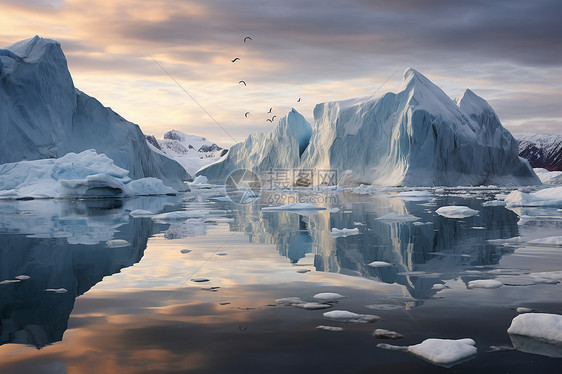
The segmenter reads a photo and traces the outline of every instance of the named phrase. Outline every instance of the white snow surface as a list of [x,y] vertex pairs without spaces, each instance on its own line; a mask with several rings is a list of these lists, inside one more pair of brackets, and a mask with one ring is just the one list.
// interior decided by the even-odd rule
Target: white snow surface
[[95,149],[97,153],[107,155],[116,165],[129,171],[129,177],[136,179],[147,177],[153,177],[163,180],[165,184],[178,190],[187,190],[183,182],[190,177],[178,163],[152,151],[146,143],[144,135],[138,126],[128,121],[95,99],[76,89],[67,66],[67,62],[59,42],[37,36],[19,42],[0,50],[0,102],[2,106],[0,112],[0,164],[51,158],[59,158],[71,152],[79,153],[89,149]]
[[436,213],[442,216],[449,218],[465,218],[473,216],[478,214],[478,211],[470,208],[466,206],[443,206],[436,210]]
[[119,197],[139,195],[157,195],[174,194],[178,191],[164,185],[160,179],[152,178],[146,178],[131,180],[128,176],[129,172],[117,166],[105,154],[98,154],[93,150],[87,150],[77,154],[71,152],[59,158],[55,158],[11,163],[0,165],[0,199],[29,198],[72,198],[95,197]]
[[475,355],[477,351],[474,340],[467,338],[455,340],[430,338],[425,340],[421,343],[416,345],[412,345],[408,347],[408,352],[418,356],[439,365],[449,365]]
[[562,206],[562,187],[558,187],[546,188],[535,192],[527,193],[517,190],[510,193],[505,199],[507,206]]
[[[250,169],[261,175],[272,169],[336,170],[338,184],[345,186],[369,185],[402,186],[513,185],[541,184],[528,162],[518,157],[518,143],[501,124],[496,114],[486,101],[468,89],[457,103],[419,72],[410,68],[405,72],[401,88],[398,93],[387,93],[377,98],[371,97],[317,104],[314,110],[314,125],[313,129],[294,109],[281,120],[275,130],[268,134],[253,134],[243,143],[235,144],[223,160],[200,170],[198,174],[206,175],[211,182],[223,184],[228,173],[238,168]],[[312,184],[321,184],[326,181],[316,177]]]
[[522,335],[543,340],[554,343],[562,344],[562,315],[543,313],[525,313],[517,316],[513,319],[511,324],[507,331],[510,334]]

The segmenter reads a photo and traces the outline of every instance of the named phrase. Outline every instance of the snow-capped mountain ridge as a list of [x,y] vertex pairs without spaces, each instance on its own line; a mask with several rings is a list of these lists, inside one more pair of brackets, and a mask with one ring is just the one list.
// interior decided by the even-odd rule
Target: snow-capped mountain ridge
[[364,184],[420,186],[447,185],[480,185],[485,184],[508,185],[541,184],[528,164],[517,156],[517,143],[510,133],[502,126],[496,114],[486,101],[468,89],[456,103],[427,78],[412,68],[406,70],[399,93],[389,92],[377,98],[370,97],[317,104],[314,110],[314,125],[306,148],[302,154],[288,152],[272,155],[270,149],[292,148],[291,142],[295,137],[271,136],[282,131],[282,123],[291,123],[296,117],[291,118],[291,112],[280,121],[276,129],[269,134],[252,134],[247,140],[232,147],[231,151],[240,148],[247,152],[246,160],[242,151],[236,159],[229,157],[198,173],[217,183],[227,177],[225,173],[239,167],[247,167],[263,175],[265,166],[272,168],[296,168],[318,170],[336,170],[340,185],[353,185]]
[[98,101],[75,88],[60,43],[36,36],[0,50],[0,102],[2,106],[0,113],[0,164],[19,161],[61,157],[70,152],[81,152],[88,149],[94,149],[101,154],[105,154],[114,161],[116,165],[129,171],[130,178],[156,177],[178,190],[182,190],[186,188],[182,181],[190,178],[179,164],[150,150],[140,128],[104,106]]
[[551,134],[545,134],[525,133],[516,136],[519,141],[519,155],[529,161],[532,167],[537,168],[543,168],[552,171],[562,171],[562,136]]

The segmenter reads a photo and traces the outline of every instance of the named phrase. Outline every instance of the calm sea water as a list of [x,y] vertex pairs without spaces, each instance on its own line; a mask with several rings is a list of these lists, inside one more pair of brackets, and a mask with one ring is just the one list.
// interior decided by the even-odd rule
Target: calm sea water
[[[483,202],[506,190],[452,189],[418,200],[404,200],[387,193],[356,194],[351,191],[284,193],[285,202],[312,201],[328,209],[316,213],[262,212],[260,202],[241,206],[223,200],[221,189],[195,191],[179,196],[116,200],[68,201],[46,200],[0,202],[0,373],[317,373],[440,373],[503,373],[558,372],[562,364],[562,349],[528,342],[514,344],[506,331],[521,306],[544,312],[562,314],[562,285],[537,281],[536,272],[562,271],[562,249],[557,246],[531,245],[533,239],[561,235],[562,214],[555,209],[521,209],[513,211],[501,206],[483,206]],[[380,342],[407,346],[431,338],[474,338],[478,354],[448,369],[403,352],[377,348]],[[347,296],[327,310],[309,310],[275,303],[277,298],[296,297],[313,302],[312,296],[321,292],[336,292]],[[345,323],[324,318],[324,311],[343,310],[382,317],[374,323]],[[465,205],[479,211],[479,215],[457,220],[437,215],[434,210],[445,205]],[[156,212],[189,211],[189,217],[174,220],[145,217],[133,218],[129,213],[136,208]],[[467,289],[469,280],[496,279],[505,284],[496,289]],[[371,336],[376,328],[398,331],[404,338],[388,341]],[[415,222],[378,220],[387,213],[410,214],[420,218]],[[358,228],[359,234],[333,239],[330,228]],[[317,325],[344,327],[340,333],[317,330]],[[392,267],[374,268],[367,265],[373,261],[391,262]],[[127,240],[128,246],[114,247],[106,242],[117,239]],[[500,351],[490,346],[504,346]]]

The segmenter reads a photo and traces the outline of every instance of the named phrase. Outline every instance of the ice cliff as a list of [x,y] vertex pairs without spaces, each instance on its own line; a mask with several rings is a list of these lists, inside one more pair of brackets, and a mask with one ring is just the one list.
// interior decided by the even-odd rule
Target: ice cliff
[[218,162],[199,171],[198,174],[207,176],[211,182],[224,183],[227,174],[234,169],[242,167],[263,173],[272,168],[293,168],[337,171],[339,185],[373,184],[379,185],[429,186],[438,185],[520,185],[541,184],[539,180],[526,161],[518,157],[518,144],[511,134],[503,127],[494,111],[486,101],[468,89],[456,103],[422,74],[410,68],[405,73],[399,93],[387,93],[377,98],[371,97],[318,104],[314,110],[314,126],[311,132],[285,131],[294,128],[305,128],[303,116],[293,111],[281,121],[272,133],[251,135],[245,142],[234,145],[228,155]]
[[147,144],[144,135],[138,126],[126,120],[110,109],[104,106],[98,101],[75,88],[67,64],[66,59],[59,43],[55,41],[36,36],[30,39],[24,40],[0,50],[0,164],[28,160],[60,157],[70,152],[79,152],[89,149],[94,149],[100,154],[105,154],[114,161],[116,165],[129,171],[129,176],[134,179],[153,177],[163,180],[165,184],[178,190],[186,190],[183,180],[191,178],[178,163],[152,151]]

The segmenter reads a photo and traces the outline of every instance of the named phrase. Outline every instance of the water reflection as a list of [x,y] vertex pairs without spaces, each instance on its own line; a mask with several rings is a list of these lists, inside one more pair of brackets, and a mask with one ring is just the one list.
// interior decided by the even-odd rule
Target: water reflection
[[[0,285],[0,344],[11,343],[29,344],[39,348],[56,341],[61,340],[76,298],[86,292],[105,276],[113,274],[139,261],[142,257],[149,237],[168,226],[154,224],[151,219],[129,219],[130,209],[161,209],[172,201],[153,199],[129,200],[62,201],[52,200],[3,202],[0,206],[0,231],[2,235],[0,247],[0,281],[7,281]],[[125,239],[130,246],[109,249],[105,242],[112,239]],[[47,289],[59,289],[61,293],[44,291]]]
[[[297,262],[308,253],[314,253],[314,265],[317,271],[333,272],[376,279],[386,283],[397,283],[405,286],[410,296],[416,299],[423,299],[435,295],[433,285],[457,277],[469,268],[496,265],[504,254],[513,252],[513,248],[488,242],[492,239],[510,238],[518,235],[518,215],[502,207],[483,207],[481,200],[456,197],[440,197],[429,203],[425,201],[406,201],[381,194],[360,196],[341,193],[337,199],[343,203],[331,214],[329,210],[307,217],[289,212],[261,212],[259,205],[230,206],[235,212],[235,220],[231,227],[235,230],[246,232],[253,243],[274,243],[280,255],[287,257],[293,263]],[[479,215],[463,219],[450,219],[434,214],[435,208],[443,205],[466,205],[479,211]],[[389,213],[400,215],[411,214],[421,219],[416,222],[386,221],[377,219]],[[361,234],[333,239],[329,231],[333,228],[358,228]],[[367,265],[374,261],[385,261],[394,265],[388,268],[373,268]],[[462,278],[467,282],[474,278],[466,276]]]

